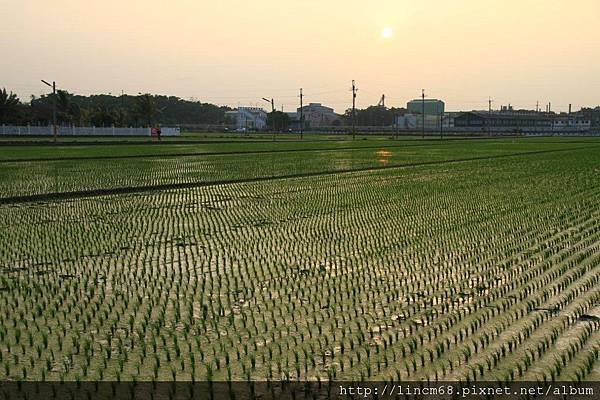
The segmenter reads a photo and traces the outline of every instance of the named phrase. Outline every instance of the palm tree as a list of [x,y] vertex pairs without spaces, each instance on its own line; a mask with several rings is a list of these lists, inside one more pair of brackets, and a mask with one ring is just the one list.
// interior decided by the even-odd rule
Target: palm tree
[[71,105],[70,97],[68,92],[63,90],[58,90],[57,93],[57,108],[60,112],[64,113],[68,113],[69,109]]
[[113,113],[104,104],[100,104],[91,112],[90,117],[90,121],[94,126],[103,127],[111,126],[115,124],[115,119]]
[[4,87],[0,92],[0,123],[7,122],[11,114],[15,113],[20,102],[16,94],[12,93],[13,92],[8,93]]
[[61,119],[66,122],[71,123],[74,121],[79,121],[81,116],[81,112],[80,108],[77,103],[72,102],[72,96],[67,91],[61,90],[57,90],[57,109],[60,115]]
[[117,126],[125,127],[129,118],[129,114],[128,113],[125,109],[121,108],[117,108],[113,110],[113,117]]
[[158,111],[155,101],[153,96],[149,94],[143,94],[136,98],[135,112],[139,118],[146,122],[148,126],[152,126]]

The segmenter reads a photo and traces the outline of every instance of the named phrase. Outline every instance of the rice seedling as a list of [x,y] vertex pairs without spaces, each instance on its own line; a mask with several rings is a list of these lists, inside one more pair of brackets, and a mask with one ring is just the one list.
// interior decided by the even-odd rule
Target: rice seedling
[[[249,167],[256,155],[136,160],[134,170],[121,171],[122,162],[105,169],[99,160],[76,166],[81,175],[62,178],[24,179],[20,185],[9,178],[16,170],[8,167],[0,182],[7,196],[156,184],[167,182],[222,182],[237,179],[249,181],[124,194],[112,194],[0,205],[0,303],[4,312],[0,317],[0,379],[182,381],[387,379],[392,380],[584,380],[591,376],[598,359],[600,283],[600,173],[596,146],[555,154],[551,153],[373,170],[374,151],[365,149],[323,154],[270,154]],[[416,151],[411,161],[444,161],[472,154],[499,155],[490,144],[453,144],[434,154]],[[259,181],[253,179],[339,169],[357,171]],[[392,150],[387,167],[405,163],[404,150]],[[520,144],[512,150],[533,151],[534,145]]]

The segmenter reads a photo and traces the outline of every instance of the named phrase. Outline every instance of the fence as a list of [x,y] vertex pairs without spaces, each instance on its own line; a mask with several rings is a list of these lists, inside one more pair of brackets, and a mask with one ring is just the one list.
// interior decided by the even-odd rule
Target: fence
[[[57,126],[57,136],[151,136],[151,128],[92,127]],[[22,126],[0,125],[0,135],[9,136],[53,136],[53,126]],[[180,129],[176,127],[163,127],[161,130],[161,136],[180,136]]]

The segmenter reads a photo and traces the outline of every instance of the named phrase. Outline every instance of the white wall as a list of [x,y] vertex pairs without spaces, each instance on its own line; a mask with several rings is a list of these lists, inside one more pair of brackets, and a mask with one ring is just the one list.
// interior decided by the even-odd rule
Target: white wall
[[[109,127],[65,127],[61,126],[56,129],[59,136],[151,136],[150,128],[131,128]],[[21,136],[49,136],[53,135],[53,126],[22,126],[0,125],[0,135]],[[180,136],[180,128],[169,127],[163,127],[161,130],[161,136]]]
[[[400,130],[406,130],[421,129],[423,124],[423,119],[422,115],[412,114],[404,114],[396,117],[396,122]],[[440,116],[432,115],[425,115],[425,130],[439,130]]]

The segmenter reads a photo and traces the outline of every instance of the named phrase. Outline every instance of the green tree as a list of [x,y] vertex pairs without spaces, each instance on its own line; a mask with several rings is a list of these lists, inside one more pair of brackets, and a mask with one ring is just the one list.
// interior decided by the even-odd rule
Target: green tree
[[153,126],[155,120],[158,113],[158,109],[155,101],[153,96],[149,94],[144,94],[137,97],[135,107],[135,112],[139,119],[145,123],[147,123],[147,126]]
[[93,126],[102,127],[108,127],[116,125],[115,113],[113,112],[106,106],[101,104],[92,111],[90,115],[90,122]]
[[57,90],[57,108],[58,118],[60,122],[65,122],[70,124],[75,123],[80,121],[81,115],[81,110],[78,104],[72,101],[72,95],[66,91],[62,90]]
[[8,93],[4,87],[0,92],[0,123],[6,123],[13,120],[17,119],[17,113],[20,102],[16,94],[12,92]]
[[114,109],[113,113],[114,123],[115,121],[115,126],[119,126],[123,127],[128,125],[128,120],[129,122],[130,117],[129,113],[124,109],[119,107],[119,108]]
[[267,115],[267,126],[272,130],[287,130],[290,124],[290,120],[289,115],[285,113],[280,111],[273,111]]
[[[115,96],[108,94],[95,94],[88,96],[78,95],[59,90],[56,95],[57,105],[57,116],[60,123],[77,124],[83,126],[93,124],[97,126],[146,126],[158,123],[165,125],[218,125],[226,123],[225,114],[229,107],[200,102],[195,100],[186,100],[173,96],[152,95],[148,94],[137,96],[124,95],[120,96]],[[10,112],[0,109],[0,116],[5,123],[38,124],[46,125],[52,123],[52,114],[54,102],[54,96],[49,94],[38,97],[32,97],[30,103],[20,103],[14,95],[7,93],[5,89],[2,93],[3,103],[10,102]],[[14,107],[15,100],[19,103]]]
[[[370,106],[365,109],[356,109],[356,117],[355,121],[357,126],[392,126],[396,116],[401,114],[407,110],[400,108],[386,108],[379,106]],[[352,117],[352,110],[348,109],[342,117],[347,125],[351,125]]]

